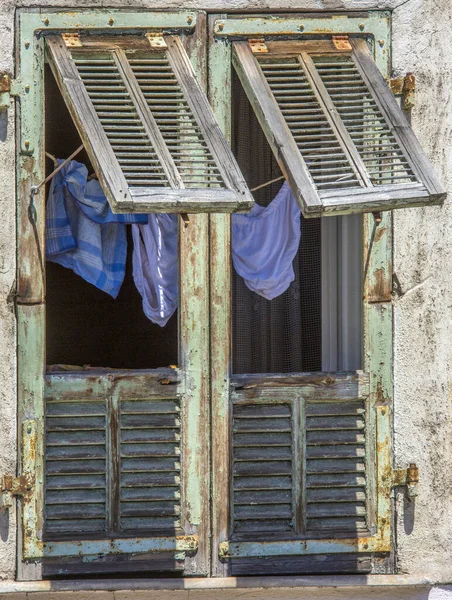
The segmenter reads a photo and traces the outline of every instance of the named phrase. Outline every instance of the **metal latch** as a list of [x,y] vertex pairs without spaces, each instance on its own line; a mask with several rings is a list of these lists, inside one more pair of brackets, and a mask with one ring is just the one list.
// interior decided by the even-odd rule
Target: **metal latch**
[[7,510],[13,506],[13,496],[19,496],[26,497],[31,494],[34,486],[34,477],[30,473],[26,473],[17,477],[9,475],[3,475],[1,482],[0,505],[0,510]]
[[419,471],[417,465],[414,463],[410,463],[410,466],[406,469],[393,469],[392,487],[397,487],[401,486],[406,488],[407,497],[411,499],[415,498],[418,494]]
[[82,47],[82,43],[80,39],[79,33],[62,33],[61,36],[67,47]]
[[257,39],[249,39],[248,42],[250,47],[253,54],[256,53],[266,53],[268,52],[268,48],[265,42],[264,38],[259,38]]
[[0,72],[0,111],[9,109],[10,104],[11,79],[11,75],[7,72]]
[[349,41],[349,37],[346,35],[333,35],[332,38],[333,43],[336,49],[339,50],[351,51],[352,47]]
[[402,96],[402,106],[403,110],[409,110],[414,107],[415,95],[415,89],[416,85],[415,76],[413,73],[407,73],[404,77],[392,78],[389,81],[389,86],[394,96]]
[[146,33],[145,35],[149,43],[152,48],[159,48],[166,49],[167,45],[163,37],[163,33],[161,32],[154,32],[152,33]]

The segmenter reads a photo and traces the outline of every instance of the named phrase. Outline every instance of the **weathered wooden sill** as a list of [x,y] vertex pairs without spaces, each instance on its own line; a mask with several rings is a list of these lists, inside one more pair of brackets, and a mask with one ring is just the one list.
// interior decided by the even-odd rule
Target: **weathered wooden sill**
[[301,588],[338,587],[398,587],[428,587],[447,583],[447,581],[433,580],[421,575],[361,575],[325,576],[298,576],[202,578],[158,579],[140,579],[128,580],[122,579],[46,581],[34,581],[26,582],[4,581],[0,582],[0,594],[20,592],[43,592],[95,590],[113,591],[118,590],[169,590],[226,589]]

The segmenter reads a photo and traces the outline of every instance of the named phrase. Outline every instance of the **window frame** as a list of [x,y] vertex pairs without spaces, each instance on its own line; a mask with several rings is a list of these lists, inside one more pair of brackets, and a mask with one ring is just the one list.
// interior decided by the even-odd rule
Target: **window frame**
[[[44,498],[44,402],[46,385],[45,368],[45,186],[32,195],[31,188],[45,178],[44,115],[44,74],[45,46],[42,32],[52,29],[71,32],[80,28],[93,31],[111,31],[114,18],[114,28],[140,30],[158,27],[194,31],[193,40],[186,36],[191,60],[205,90],[206,76],[205,14],[201,11],[135,12],[117,10],[45,11],[18,9],[17,17],[16,94],[19,100],[16,173],[17,233],[17,277],[16,300],[18,355],[17,369],[18,387],[18,440],[19,456],[18,473],[28,477],[32,488],[23,496],[18,513],[18,580],[41,579],[43,575],[43,560],[47,557],[104,553],[171,552],[179,560],[185,558],[185,575],[208,576],[210,546],[209,479],[203,476],[201,465],[209,454],[210,440],[205,423],[209,422],[208,387],[205,383],[209,372],[209,332],[201,315],[208,315],[208,214],[191,214],[189,226],[181,230],[180,241],[179,367],[176,372],[178,383],[176,392],[183,400],[185,408],[182,413],[182,443],[190,449],[191,440],[196,440],[196,449],[186,453],[182,485],[185,501],[184,535],[118,538],[116,547],[101,540],[92,547],[90,539],[71,542],[43,540]],[[197,293],[192,292],[196,281]],[[157,377],[159,370],[152,370]]]
[[[234,67],[251,102],[272,149],[305,217],[358,213],[427,205],[442,204],[445,197],[445,191],[401,110],[391,93],[372,57],[364,37],[345,37],[348,48],[335,48],[334,39],[320,40],[312,44],[309,40],[294,38],[273,41],[271,35],[262,39],[267,49],[263,52],[253,49],[253,42],[249,40],[234,40],[232,58]],[[294,57],[318,103],[324,118],[328,121],[335,143],[340,146],[349,167],[356,177],[356,186],[352,188],[331,187],[323,190],[315,182],[303,150],[299,150],[291,129],[271,88],[258,57],[271,59]],[[371,170],[366,166],[364,158],[341,114],[341,110],[336,104],[315,65],[315,57],[334,57],[345,56],[355,67],[358,75],[386,125],[396,145],[395,151],[407,162],[407,170],[415,180],[403,183],[392,182],[381,185],[372,181]]]
[[[212,451],[212,500],[213,504],[212,559],[213,576],[227,576],[231,574],[231,558],[266,556],[355,553],[390,553],[392,546],[390,493],[391,489],[391,405],[393,394],[392,361],[393,357],[391,292],[392,286],[392,212],[381,212],[381,223],[370,213],[363,215],[364,228],[363,235],[364,294],[363,307],[363,369],[370,373],[370,405],[375,408],[375,442],[378,448],[374,480],[376,515],[376,530],[374,535],[346,539],[308,540],[279,543],[233,542],[229,537],[231,501],[230,496],[230,469],[226,467],[231,456],[230,407],[231,384],[235,378],[231,377],[229,362],[231,351],[230,254],[230,219],[226,216],[210,215],[211,239],[211,275],[216,284],[211,297],[212,383],[211,392],[213,432]],[[231,135],[231,115],[228,109],[231,91],[232,41],[273,36],[277,39],[300,37],[300,28],[304,35],[333,34],[355,34],[371,37],[376,64],[386,78],[390,72],[390,13],[386,11],[373,11],[359,17],[344,15],[313,17],[305,14],[284,16],[209,15],[209,99],[228,140]],[[374,556],[375,560],[385,572],[390,568],[385,560]],[[229,269],[224,274],[225,264]]]

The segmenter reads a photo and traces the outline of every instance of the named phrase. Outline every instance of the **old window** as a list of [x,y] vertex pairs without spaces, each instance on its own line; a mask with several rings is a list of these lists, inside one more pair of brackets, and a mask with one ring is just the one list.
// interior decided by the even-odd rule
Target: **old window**
[[92,37],[69,34],[65,36],[49,35],[46,43],[51,66],[106,195],[115,212],[192,212],[245,210],[252,206],[252,198],[222,135],[206,97],[197,80],[179,36],[163,36],[152,33],[141,37],[126,36]]
[[234,66],[251,101],[283,172],[299,202],[305,216],[313,216],[327,213],[358,212],[396,208],[442,202],[445,195],[444,190],[373,60],[364,39],[335,36],[331,40],[310,42],[296,41],[239,41],[233,43]]
[[[18,40],[21,92],[18,162],[18,314],[19,428],[22,446],[20,470],[32,483],[22,502],[23,545],[19,567],[21,579],[142,572],[189,576],[388,571],[391,567],[391,465],[390,442],[392,383],[391,214],[368,212],[441,201],[443,191],[382,81],[373,60],[387,76],[387,57],[377,39],[390,46],[388,15],[303,18],[303,33],[299,16],[221,18],[199,12],[118,11],[38,12],[25,10],[19,13]],[[98,298],[86,294],[84,310],[100,327],[84,338],[84,356],[66,335],[69,327],[87,328],[76,301],[83,298],[82,287],[43,264],[45,197],[43,187],[32,193],[32,186],[45,179],[45,142],[68,155],[81,140],[85,146],[84,162],[95,171],[114,212],[190,212],[188,225],[179,224],[179,309],[169,331],[144,330],[124,306],[107,322],[108,305],[88,311]],[[248,188],[284,176],[301,208],[301,241],[294,265],[300,287],[273,303],[250,296],[231,267],[231,214],[272,202],[282,180],[251,195]],[[59,110],[51,102],[45,130],[45,79],[55,95],[57,84],[73,123]],[[46,363],[60,362],[63,351],[70,368],[46,369]],[[331,36],[344,32],[350,36],[342,50]],[[96,347],[104,328],[119,328]],[[248,40],[264,37],[256,54]],[[232,152],[227,146],[233,121]],[[211,109],[202,89],[209,87]]]

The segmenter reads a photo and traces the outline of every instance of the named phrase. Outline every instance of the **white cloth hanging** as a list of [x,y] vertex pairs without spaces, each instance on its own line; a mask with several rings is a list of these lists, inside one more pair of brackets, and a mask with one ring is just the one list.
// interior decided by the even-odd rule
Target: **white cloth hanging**
[[143,309],[148,319],[162,327],[166,324],[177,308],[178,302],[178,214],[149,214],[148,224],[132,224],[132,232],[134,245],[133,254],[133,277],[137,288],[143,299]]
[[272,202],[266,208],[256,204],[249,214],[232,214],[232,258],[234,267],[237,272],[244,280],[249,289],[269,300],[273,299],[283,293],[294,279],[293,261],[299,248],[300,240],[300,209],[286,181]]

